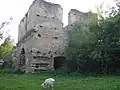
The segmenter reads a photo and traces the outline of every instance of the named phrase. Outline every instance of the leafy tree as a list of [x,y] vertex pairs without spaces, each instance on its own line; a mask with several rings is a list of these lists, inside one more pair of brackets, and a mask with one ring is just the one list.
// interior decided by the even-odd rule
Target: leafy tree
[[0,59],[3,59],[5,62],[3,66],[5,68],[11,68],[12,66],[12,52],[15,48],[14,44],[13,43],[13,42],[10,37],[7,37],[4,41],[0,46]]
[[[70,59],[71,63],[69,66],[72,70],[73,68],[76,70],[84,72],[91,72],[93,71],[97,73],[105,73],[118,72],[116,71],[120,70],[120,54],[119,56],[120,50],[120,21],[119,0],[117,3],[118,10],[115,9],[117,8],[111,8],[110,13],[107,12],[102,10],[102,4],[101,6],[98,10],[99,20],[95,19],[93,15],[89,17],[93,18],[92,19],[92,22],[87,26],[88,25],[78,24],[80,23],[75,24],[71,33],[71,35],[68,48],[67,51],[67,56],[69,61]],[[74,61],[74,66],[73,64]]]
[[10,17],[9,21],[5,21],[1,23],[0,28],[0,39],[3,39],[3,35],[4,31],[1,30],[5,27],[5,26],[10,24],[13,19],[14,18]]
[[91,48],[89,48],[89,44],[90,45],[92,46],[96,41],[95,35],[90,31],[89,26],[90,25],[78,24],[76,23],[73,27],[73,31],[72,29],[69,43],[68,48],[66,52],[67,52],[67,56],[69,61],[69,65],[68,65],[71,69],[72,70],[78,70],[79,72],[79,68],[78,66],[80,61],[84,61],[84,60],[88,59],[88,54],[91,50]]
[[11,60],[12,56],[10,56],[12,52],[14,46],[12,40],[11,41],[10,37],[7,37],[4,42],[4,43],[1,44],[0,49],[0,58],[6,60]]

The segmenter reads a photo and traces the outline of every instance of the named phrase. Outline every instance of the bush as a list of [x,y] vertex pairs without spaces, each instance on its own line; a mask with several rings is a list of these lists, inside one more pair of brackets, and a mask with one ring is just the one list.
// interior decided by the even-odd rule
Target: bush
[[0,69],[0,74],[22,74],[25,73],[20,70],[18,70],[5,68],[4,69]]
[[62,67],[54,71],[54,74],[57,75],[68,75],[69,73],[68,69],[64,67]]

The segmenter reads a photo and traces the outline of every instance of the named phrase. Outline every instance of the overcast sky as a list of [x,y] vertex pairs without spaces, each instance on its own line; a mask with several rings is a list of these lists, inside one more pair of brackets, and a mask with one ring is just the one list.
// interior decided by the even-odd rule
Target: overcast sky
[[[12,23],[4,28],[3,30],[10,30],[9,32],[12,37],[15,41],[16,42],[17,42],[18,36],[18,26],[21,20],[24,16],[25,14],[28,10],[28,9],[34,0],[0,0],[0,25],[1,23],[1,22],[6,21],[8,21],[11,16],[13,17],[13,19]],[[68,13],[70,10],[71,9],[78,9],[80,11],[86,12],[90,10],[93,10],[95,13],[96,8],[95,10],[95,5],[99,5],[102,3],[100,2],[105,2],[107,8],[108,6],[108,8],[113,4],[113,0],[45,0],[48,1],[53,2],[59,4],[63,7],[63,13],[64,13],[63,17],[63,21],[64,25],[67,25],[68,19],[67,21],[68,17],[67,19],[68,15]]]

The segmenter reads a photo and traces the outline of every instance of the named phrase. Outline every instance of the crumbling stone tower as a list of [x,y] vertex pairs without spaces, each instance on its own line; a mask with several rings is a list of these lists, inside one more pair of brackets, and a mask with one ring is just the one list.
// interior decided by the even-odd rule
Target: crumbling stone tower
[[21,68],[23,69],[24,68],[26,72],[32,72],[38,70],[45,70],[49,68],[53,69],[58,68],[63,65],[62,61],[61,63],[62,59],[65,59],[64,54],[64,45],[62,36],[63,30],[63,25],[62,21],[63,15],[63,10],[61,6],[57,4],[53,4],[45,1],[43,0],[35,0],[29,9],[25,16],[20,23],[19,27],[19,31],[17,49],[17,54],[19,58],[18,62],[16,62],[16,66],[19,62]]

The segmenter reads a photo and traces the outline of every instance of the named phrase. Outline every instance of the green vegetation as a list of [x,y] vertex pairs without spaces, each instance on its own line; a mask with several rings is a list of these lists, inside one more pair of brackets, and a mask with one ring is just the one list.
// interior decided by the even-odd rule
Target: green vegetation
[[[77,71],[83,73],[89,73],[93,72],[97,74],[99,73],[106,74],[116,73],[116,74],[120,73],[120,4],[119,0],[116,2],[118,8],[119,9],[113,8],[109,11],[111,12],[106,14],[107,16],[105,17],[103,16],[104,12],[102,8],[102,4],[101,6],[98,10],[98,16],[101,18],[98,20],[96,19],[96,15],[92,15],[92,17],[90,16],[92,19],[90,24],[89,25],[79,24],[80,23],[75,24],[72,31],[68,48],[66,51],[66,55],[69,62],[68,67],[70,70],[71,71]],[[97,23],[98,21],[98,25]]]
[[7,60],[13,59],[12,58],[12,54],[11,56],[12,52],[12,51],[14,47],[13,43],[9,37],[5,39],[4,44],[3,42],[0,46],[0,59]]
[[0,65],[0,69],[3,68],[11,68],[12,66],[12,52],[15,48],[14,44],[11,38],[10,37],[9,32],[6,38],[2,36],[6,36],[4,35],[7,31],[8,30],[4,31],[2,30],[5,26],[9,25],[13,19],[12,17],[8,20],[10,21],[5,21],[1,23],[0,28],[0,42],[3,41],[5,42],[1,43],[0,48],[0,60],[3,60],[4,62],[4,63],[1,67]]
[[0,67],[5,68],[12,68],[12,51],[13,51],[15,47],[11,39],[9,38],[11,37],[7,37],[4,41],[0,46],[0,60],[3,60],[4,62],[4,64]]
[[[54,90],[119,90],[120,88],[120,77],[110,76],[106,76],[102,77],[98,76],[99,77],[85,76],[67,76],[69,77],[62,76],[58,76],[60,77],[55,77],[56,80]],[[20,75],[11,74],[7,75],[0,75],[0,90],[50,90],[46,88],[45,89],[40,87],[40,84],[44,82],[45,79],[50,77],[50,76],[45,74],[35,75]]]
[[[103,17],[102,5],[100,8],[100,10],[98,10],[98,14],[101,20],[97,20],[96,15],[97,14],[93,14],[89,16],[92,18],[90,25],[79,24],[79,23],[74,25],[73,28],[72,32],[69,33],[71,34],[70,41],[68,47],[66,51],[67,61],[67,68],[61,68],[57,70],[54,72],[50,71],[46,73],[42,73],[38,74],[39,73],[31,74],[24,74],[20,71],[16,71],[12,69],[12,51],[13,51],[15,47],[14,47],[13,43],[9,37],[5,39],[4,44],[3,42],[0,46],[0,59],[2,59],[5,61],[5,65],[2,66],[4,66],[0,71],[0,90],[49,90],[40,87],[40,84],[44,82],[45,79],[51,77],[55,77],[56,82],[55,85],[55,90],[120,90],[120,76],[106,76],[109,74],[120,75],[120,4],[119,0],[116,0],[116,5],[117,3],[118,11],[114,8],[111,9],[110,13],[107,13],[107,17]],[[2,29],[7,23],[3,22],[1,26],[0,24],[0,29]],[[99,24],[96,23],[99,22]],[[83,75],[88,75],[86,76]],[[102,75],[107,75],[105,76]],[[3,35],[0,38],[2,37]]]

